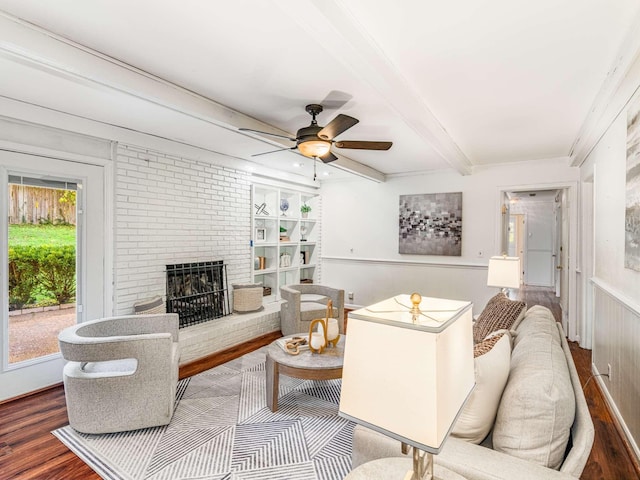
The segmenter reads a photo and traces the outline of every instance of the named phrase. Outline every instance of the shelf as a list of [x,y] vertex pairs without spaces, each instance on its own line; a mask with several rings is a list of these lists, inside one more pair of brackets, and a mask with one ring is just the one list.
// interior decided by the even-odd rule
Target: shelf
[[[320,223],[320,196],[312,192],[305,192],[262,184],[253,184],[252,189],[252,220],[251,277],[253,282],[261,282],[272,289],[272,294],[263,298],[263,303],[280,300],[280,286],[299,283],[301,278],[317,281],[317,263],[320,253],[319,247]],[[260,270],[255,268],[258,257],[264,257],[268,268]],[[289,266],[281,267],[281,254],[287,254],[291,256]],[[301,205],[308,205],[311,209],[308,218],[302,218]],[[279,242],[280,229],[285,229],[289,241]],[[281,205],[288,204],[286,215],[282,215]],[[301,255],[310,263],[301,263]],[[303,233],[307,240],[302,241]]]
[[267,269],[260,269],[254,270],[254,276],[270,274],[277,273],[277,269],[275,268],[271,268]]
[[285,272],[298,270],[300,266],[296,265],[292,265],[289,267],[280,267],[279,270],[281,272]]

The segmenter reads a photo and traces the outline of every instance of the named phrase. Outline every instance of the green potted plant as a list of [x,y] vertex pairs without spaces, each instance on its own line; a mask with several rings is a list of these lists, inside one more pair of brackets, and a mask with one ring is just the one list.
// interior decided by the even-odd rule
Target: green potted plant
[[287,230],[285,227],[281,226],[279,228],[279,237],[280,241],[289,241],[289,237],[287,235]]
[[308,213],[312,210],[310,206],[305,203],[301,206],[301,212],[302,218],[306,218],[308,217]]

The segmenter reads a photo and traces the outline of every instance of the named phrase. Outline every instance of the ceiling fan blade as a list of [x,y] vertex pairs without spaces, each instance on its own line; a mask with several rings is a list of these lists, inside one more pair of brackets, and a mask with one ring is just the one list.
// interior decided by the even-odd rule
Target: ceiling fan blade
[[298,147],[296,146],[292,147],[288,147],[282,148],[275,150],[269,151],[251,155],[253,157],[274,153],[285,150],[294,150]]
[[319,157],[322,161],[322,162],[326,164],[334,161],[338,159],[338,157],[334,155],[331,151],[328,151],[324,156],[320,157]]
[[277,134],[246,128],[240,128],[237,130],[241,131],[245,131],[257,133],[265,135],[268,135],[287,139],[291,141],[296,141],[296,139],[288,136]]
[[369,141],[338,141],[333,144],[338,148],[353,149],[378,150],[389,150],[393,143],[391,142]]
[[339,114],[328,124],[317,133],[317,136],[323,139],[327,140],[331,140],[353,126],[359,122],[359,120],[349,116],[341,114]]

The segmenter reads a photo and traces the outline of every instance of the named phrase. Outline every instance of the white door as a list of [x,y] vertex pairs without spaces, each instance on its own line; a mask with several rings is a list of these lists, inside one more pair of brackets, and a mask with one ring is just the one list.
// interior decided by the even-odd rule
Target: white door
[[561,295],[562,267],[563,263],[562,234],[563,212],[561,203],[557,202],[554,205],[554,243],[553,247],[554,271],[554,281],[556,297],[560,297]]
[[2,336],[1,349],[0,400],[14,397],[61,382],[64,362],[59,352],[25,361],[9,363],[8,245],[8,190],[9,176],[20,176],[72,182],[77,185],[76,286],[77,323],[104,316],[105,297],[104,272],[104,167],[0,150],[0,216],[0,252],[0,269]]
[[512,257],[518,257],[520,260],[521,271],[520,272],[520,283],[524,284],[524,271],[525,267],[524,248],[525,214],[511,214],[509,220],[509,246],[508,255]]
[[561,209],[562,215],[559,236],[560,251],[557,269],[560,273],[560,279],[559,293],[562,312],[562,321],[565,332],[569,332],[569,278],[569,264],[570,256],[569,243],[570,239],[568,193],[566,189],[561,191]]
[[533,286],[551,287],[554,285],[553,228],[554,223],[553,206],[553,202],[542,202],[533,204],[527,215],[526,252],[526,257],[525,284]]

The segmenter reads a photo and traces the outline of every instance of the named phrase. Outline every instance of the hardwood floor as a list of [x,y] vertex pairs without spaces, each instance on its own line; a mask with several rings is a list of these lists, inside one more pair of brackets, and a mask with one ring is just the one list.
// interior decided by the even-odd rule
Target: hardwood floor
[[[68,424],[68,420],[63,387],[61,385],[20,399],[0,404],[0,480],[100,480],[99,476],[49,432]],[[252,341],[191,363],[180,368],[180,378],[184,378],[224,363],[270,343],[281,336],[277,333],[263,336]]]
[[[17,400],[0,404],[0,480],[101,480],[98,476],[49,432],[68,423],[63,388],[58,386]],[[634,469],[634,463],[617,431],[597,384],[592,379],[586,387],[585,392],[596,430],[594,447],[581,479],[586,480],[640,480],[640,474]],[[181,378],[209,369],[269,343],[277,338],[278,334],[271,334],[180,368]],[[541,304],[549,307],[559,316],[559,308],[552,292],[534,289],[522,289],[519,295],[526,296],[528,305]],[[584,386],[590,376],[591,352],[571,343],[572,354]]]

